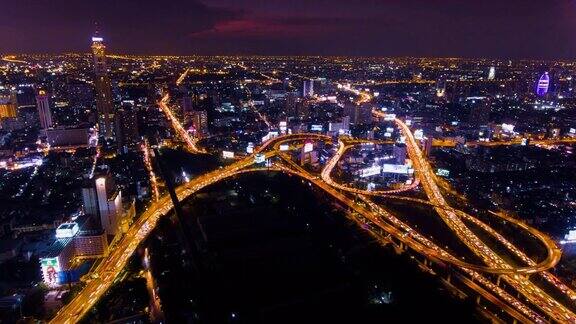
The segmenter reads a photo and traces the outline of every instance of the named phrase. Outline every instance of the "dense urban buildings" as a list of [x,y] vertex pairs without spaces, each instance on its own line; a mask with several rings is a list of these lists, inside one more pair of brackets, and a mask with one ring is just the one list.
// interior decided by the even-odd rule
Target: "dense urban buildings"
[[[0,318],[2,322],[44,321],[52,323],[100,322],[377,322],[576,322],[576,90],[576,62],[569,60],[353,56],[151,55],[121,54],[98,33],[84,41],[84,50],[59,54],[4,54],[0,62],[0,274]],[[287,21],[276,25],[278,33],[298,34]],[[244,22],[210,30],[216,32],[254,24]]]

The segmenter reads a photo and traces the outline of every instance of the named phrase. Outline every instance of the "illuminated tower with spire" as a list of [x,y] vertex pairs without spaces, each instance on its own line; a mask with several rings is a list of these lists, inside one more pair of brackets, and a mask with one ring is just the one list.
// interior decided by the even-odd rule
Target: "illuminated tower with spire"
[[98,121],[101,134],[108,138],[112,137],[113,123],[113,107],[110,80],[108,76],[107,69],[105,51],[105,46],[102,38],[96,32],[92,39],[92,48],[94,63],[96,98],[96,103],[98,115]]

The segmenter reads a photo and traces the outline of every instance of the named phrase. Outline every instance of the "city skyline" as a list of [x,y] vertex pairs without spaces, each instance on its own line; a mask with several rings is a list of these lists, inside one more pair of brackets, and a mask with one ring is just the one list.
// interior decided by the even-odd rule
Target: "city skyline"
[[36,321],[57,324],[127,322],[166,323],[370,323],[374,322],[535,323],[576,323],[576,83],[575,0],[552,0],[545,4],[488,0],[478,3],[451,0],[267,1],[199,0],[159,3],[149,0],[84,2],[23,0],[0,13],[0,73],[0,273],[0,322]]
[[571,30],[576,29],[576,2],[567,0],[557,0],[545,2],[487,1],[476,3],[449,1],[426,2],[418,0],[400,1],[299,1],[287,3],[275,0],[264,2],[254,0],[241,2],[225,0],[173,1],[159,7],[155,1],[140,1],[138,10],[134,10],[132,2],[101,1],[98,6],[66,0],[58,0],[50,3],[27,1],[13,3],[5,7],[2,13],[0,36],[4,40],[0,47],[0,53],[40,53],[85,52],[88,40],[85,35],[94,33],[94,24],[98,23],[112,53],[170,55],[296,55],[404,57],[450,57],[510,59],[573,59],[576,51],[576,41]]

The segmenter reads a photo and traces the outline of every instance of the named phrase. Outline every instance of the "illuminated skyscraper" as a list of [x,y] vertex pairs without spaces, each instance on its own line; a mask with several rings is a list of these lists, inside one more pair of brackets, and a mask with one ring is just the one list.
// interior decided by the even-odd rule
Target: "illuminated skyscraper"
[[496,69],[493,65],[492,67],[490,67],[488,75],[488,80],[494,80],[496,75]]
[[102,173],[94,178],[86,179],[82,186],[83,209],[85,214],[90,217],[96,228],[101,230],[108,235],[115,235],[118,231],[120,222],[123,214],[122,203],[122,192],[116,185],[113,177],[108,173]]
[[95,179],[96,186],[96,196],[97,196],[101,225],[103,230],[109,235],[115,235],[119,228],[120,221],[122,214],[122,195],[120,190],[115,190],[115,188],[111,188],[111,184],[106,183],[110,180],[104,176]]
[[445,77],[441,77],[437,80],[436,85],[436,96],[440,98],[445,96],[446,90],[446,79]]
[[550,84],[550,80],[548,72],[545,72],[540,78],[537,84],[536,90],[536,94],[539,96],[545,96],[548,92]]
[[208,118],[207,113],[204,109],[199,111],[192,111],[191,118],[192,126],[195,132],[195,136],[202,137],[208,135]]
[[285,112],[287,116],[291,117],[296,115],[297,113],[297,93],[293,92],[289,92],[286,94],[285,101]]
[[303,84],[303,97],[310,97],[314,95],[314,81],[312,80],[305,80]]
[[103,42],[103,38],[96,35],[92,38],[92,46],[91,46],[93,54],[95,79],[94,81],[96,90],[96,103],[98,115],[98,121],[100,128],[100,132],[106,137],[112,137],[113,123],[113,107],[111,89],[110,80],[108,76],[107,69],[105,51],[105,46]]
[[36,97],[37,108],[39,117],[40,124],[42,129],[47,129],[52,127],[53,125],[51,112],[49,104],[49,97],[45,90],[40,90]]

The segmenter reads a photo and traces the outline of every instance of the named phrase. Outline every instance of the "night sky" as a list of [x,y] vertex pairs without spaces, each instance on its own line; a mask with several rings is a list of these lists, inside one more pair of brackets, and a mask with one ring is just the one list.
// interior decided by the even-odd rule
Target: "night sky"
[[99,23],[101,32],[111,52],[139,54],[229,54],[316,55],[387,56],[418,56],[571,59],[576,58],[576,0],[298,0],[84,0],[0,0],[0,53],[88,52],[95,21]]

